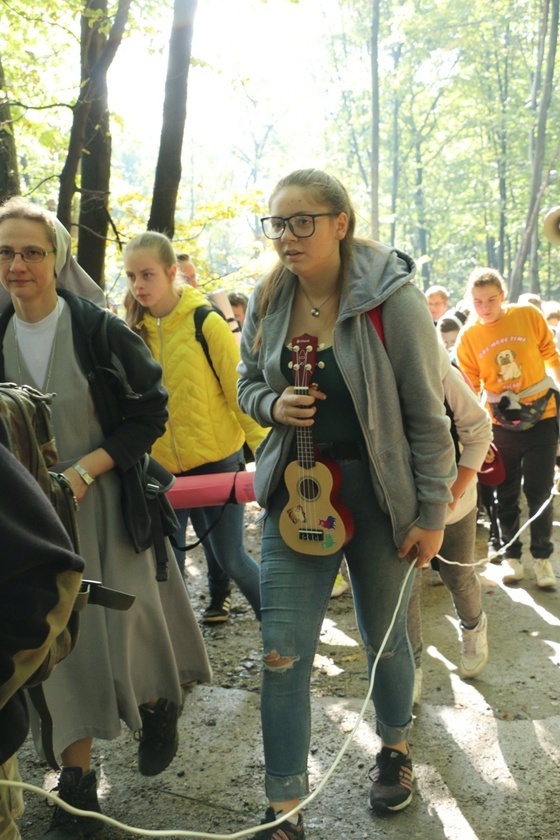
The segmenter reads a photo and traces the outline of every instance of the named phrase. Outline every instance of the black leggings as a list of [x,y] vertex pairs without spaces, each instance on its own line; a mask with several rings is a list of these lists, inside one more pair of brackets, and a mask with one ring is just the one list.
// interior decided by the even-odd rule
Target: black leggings
[[[532,517],[551,494],[554,478],[554,471],[558,441],[558,423],[556,417],[540,420],[534,427],[523,431],[513,431],[494,425],[494,441],[503,460],[506,473],[505,479],[497,488],[497,514],[502,544],[507,544],[521,526],[519,506],[522,482],[530,513]],[[530,526],[530,552],[534,559],[548,558],[554,549],[551,539],[553,519],[553,506],[552,501]],[[520,559],[523,545],[519,537],[505,552],[506,557]]]

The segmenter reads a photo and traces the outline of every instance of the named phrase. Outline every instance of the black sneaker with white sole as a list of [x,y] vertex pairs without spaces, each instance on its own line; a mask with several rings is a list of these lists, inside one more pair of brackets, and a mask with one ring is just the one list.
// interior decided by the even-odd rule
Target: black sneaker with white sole
[[221,623],[227,621],[230,615],[231,605],[231,591],[224,593],[219,593],[211,595],[210,605],[202,612],[202,624],[208,624]]
[[376,757],[376,763],[370,772],[369,776],[372,782],[370,793],[370,803],[372,808],[377,811],[399,811],[407,807],[412,800],[414,778],[410,752],[405,754],[387,747],[383,747]]
[[278,817],[273,808],[269,806],[266,810],[265,816],[261,823],[264,827],[256,834],[252,836],[249,840],[305,840],[303,821],[302,815],[298,814],[298,821],[296,826],[286,819],[274,828],[269,824],[275,822]]

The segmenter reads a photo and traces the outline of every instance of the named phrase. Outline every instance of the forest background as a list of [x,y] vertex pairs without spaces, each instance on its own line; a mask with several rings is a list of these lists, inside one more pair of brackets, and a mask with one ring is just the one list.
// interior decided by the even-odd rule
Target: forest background
[[560,106],[555,71],[560,0],[293,0],[154,0],[49,0],[48,5],[21,0],[0,0],[0,200],[21,192],[56,212],[75,238],[78,260],[117,304],[125,287],[119,251],[130,237],[147,228],[166,231],[179,251],[191,253],[205,287],[249,292],[275,256],[260,230],[259,218],[266,213],[268,196],[276,180],[294,169],[316,165],[338,176],[348,188],[359,215],[358,234],[390,243],[416,258],[420,287],[442,282],[459,301],[471,268],[483,264],[498,268],[508,281],[512,301],[524,290],[560,301],[560,255],[542,235],[542,218],[549,208],[560,203],[557,165],[560,157]]

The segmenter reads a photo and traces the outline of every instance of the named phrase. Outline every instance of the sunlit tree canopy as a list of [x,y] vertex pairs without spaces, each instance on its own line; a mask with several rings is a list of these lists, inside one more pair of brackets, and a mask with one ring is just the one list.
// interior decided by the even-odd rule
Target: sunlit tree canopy
[[[17,189],[59,212],[69,207],[70,225],[86,261],[100,248],[96,279],[118,296],[121,244],[157,219],[159,190],[172,174],[167,210],[177,250],[191,253],[208,285],[248,291],[274,257],[258,226],[271,188],[280,177],[295,168],[319,165],[342,179],[356,203],[360,235],[369,236],[378,228],[380,238],[411,254],[418,262],[418,284],[443,283],[458,301],[473,266],[491,264],[512,281],[515,293],[531,289],[548,298],[560,298],[560,256],[542,235],[542,216],[560,201],[556,174],[560,152],[560,117],[555,50],[558,34],[558,0],[407,0],[378,3],[377,30],[372,24],[372,0],[240,0],[233,5],[222,0],[129,1],[67,0],[40,6],[19,0],[1,1],[3,25],[0,31],[0,190],[3,198]],[[174,37],[176,50],[190,50],[181,94],[170,90]],[[378,79],[379,129],[372,132],[372,70]],[[93,78],[95,94],[82,132],[76,123]],[[171,129],[175,134],[172,154],[165,151]],[[188,39],[180,39],[183,25],[191,27]],[[72,170],[72,141],[79,152]],[[179,114],[186,113],[173,128],[173,114]]]

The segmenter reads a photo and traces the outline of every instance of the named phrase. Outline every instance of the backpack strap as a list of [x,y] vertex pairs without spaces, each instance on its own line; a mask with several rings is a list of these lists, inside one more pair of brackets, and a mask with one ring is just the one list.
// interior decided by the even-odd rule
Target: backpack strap
[[196,339],[201,345],[206,358],[211,369],[215,377],[220,384],[220,380],[214,367],[210,354],[210,350],[202,329],[206,317],[212,312],[217,311],[210,305],[205,305],[205,304],[196,308],[194,313],[195,335]]
[[[368,315],[384,347],[385,347],[385,339],[382,320],[382,304],[369,310]],[[460,456],[459,438],[454,420],[453,412],[447,400],[448,399],[444,399],[444,405],[446,413],[450,420],[450,432],[454,443],[456,462],[458,463]],[[472,385],[463,372],[456,366],[471,387]]]
[[384,347],[385,347],[385,339],[382,318],[382,303],[380,305],[368,311],[368,315]]

